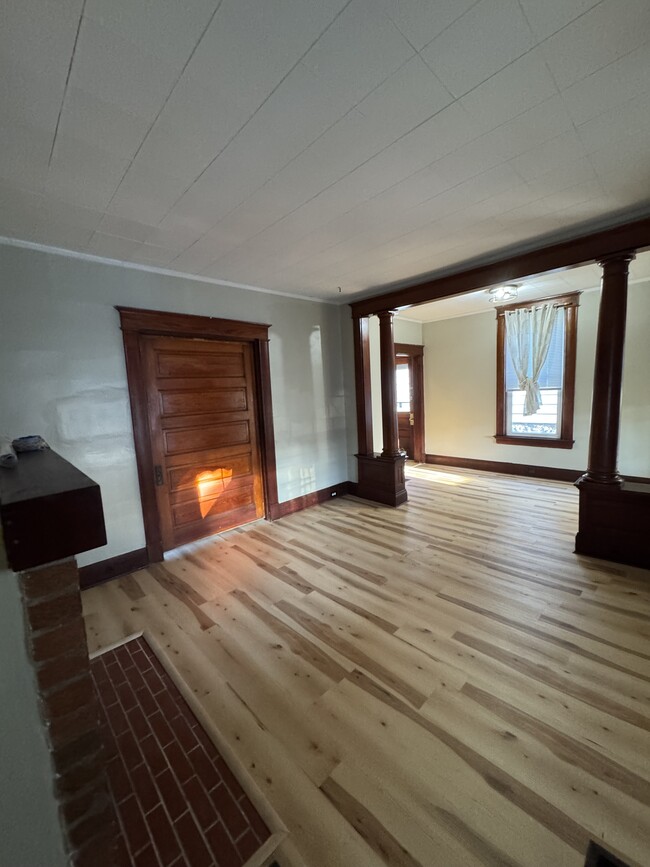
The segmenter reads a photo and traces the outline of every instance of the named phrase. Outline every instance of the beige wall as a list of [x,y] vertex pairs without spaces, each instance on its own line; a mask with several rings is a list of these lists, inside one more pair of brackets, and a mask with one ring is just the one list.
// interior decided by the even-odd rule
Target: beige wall
[[[574,446],[571,450],[497,444],[494,439],[496,406],[496,325],[494,311],[424,324],[423,331],[425,355],[425,452],[431,454],[583,470],[587,464],[597,320],[600,294],[599,290],[581,294],[578,325]],[[619,466],[623,473],[650,477],[650,283],[630,285]]]
[[348,459],[355,447],[352,339],[348,308],[158,274],[0,244],[0,270],[3,296],[0,311],[0,368],[3,377],[0,392],[0,431],[12,436],[42,434],[52,447],[101,484],[109,544],[79,557],[81,566],[145,546],[121,333],[115,305],[165,310],[270,324],[270,353],[279,496],[280,502],[348,480],[352,461]]

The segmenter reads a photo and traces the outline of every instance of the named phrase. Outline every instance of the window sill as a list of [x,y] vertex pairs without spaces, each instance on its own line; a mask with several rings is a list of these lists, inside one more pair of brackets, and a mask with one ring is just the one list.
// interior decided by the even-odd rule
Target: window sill
[[551,448],[572,449],[575,440],[561,439],[551,439],[536,437],[523,437],[500,435],[495,435],[496,444],[503,444],[525,446]]

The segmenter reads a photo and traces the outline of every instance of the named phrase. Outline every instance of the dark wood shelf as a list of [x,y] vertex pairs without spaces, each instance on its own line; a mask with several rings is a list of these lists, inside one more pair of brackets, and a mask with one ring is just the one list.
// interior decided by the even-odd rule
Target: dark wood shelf
[[55,452],[47,449],[42,451],[21,453],[16,468],[0,468],[0,515],[8,563],[11,569],[19,571],[51,562],[107,544],[101,496],[99,485]]

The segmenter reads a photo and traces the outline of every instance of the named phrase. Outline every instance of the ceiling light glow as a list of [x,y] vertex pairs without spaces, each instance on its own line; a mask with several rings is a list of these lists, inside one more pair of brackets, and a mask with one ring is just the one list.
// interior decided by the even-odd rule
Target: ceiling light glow
[[513,300],[518,297],[518,284],[507,284],[499,286],[493,287],[485,291],[490,296],[489,299],[491,303],[500,303]]

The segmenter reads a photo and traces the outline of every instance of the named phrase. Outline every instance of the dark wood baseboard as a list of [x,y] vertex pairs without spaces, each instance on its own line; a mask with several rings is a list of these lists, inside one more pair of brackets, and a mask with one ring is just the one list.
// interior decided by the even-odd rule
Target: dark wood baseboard
[[82,567],[79,571],[81,589],[86,589],[145,567],[150,563],[146,548],[142,548]]
[[269,519],[274,520],[286,516],[310,507],[327,501],[334,497],[356,492],[356,483],[346,481],[339,484],[315,491],[278,504],[274,504],[269,507]]
[[505,462],[427,454],[424,461],[428,464],[441,465],[506,474],[540,478],[550,480],[575,482],[584,471]]
[[[490,461],[477,459],[427,454],[425,458],[425,463],[429,464],[455,467],[499,473],[574,483],[583,474],[585,470],[577,470],[495,461]],[[650,483],[650,478],[625,476],[626,481],[643,484]]]

